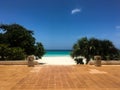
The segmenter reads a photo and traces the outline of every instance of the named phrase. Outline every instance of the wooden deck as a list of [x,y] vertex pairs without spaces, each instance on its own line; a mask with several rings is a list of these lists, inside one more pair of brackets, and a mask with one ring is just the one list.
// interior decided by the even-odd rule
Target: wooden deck
[[28,67],[25,65],[0,65],[0,90],[120,90],[120,66],[114,66],[110,65],[106,66],[98,67],[87,65],[66,66],[43,66],[41,65],[33,67]]

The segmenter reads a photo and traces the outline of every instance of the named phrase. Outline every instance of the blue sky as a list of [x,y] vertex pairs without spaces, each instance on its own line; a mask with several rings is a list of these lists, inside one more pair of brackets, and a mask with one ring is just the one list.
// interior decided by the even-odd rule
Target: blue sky
[[0,23],[7,24],[16,23],[21,25],[28,29],[33,30],[34,32],[34,36],[38,42],[42,42],[46,49],[71,49],[74,43],[80,38],[85,36],[89,38],[94,37],[98,38],[99,39],[108,39],[112,41],[115,45],[116,47],[120,48],[120,0],[0,0]]

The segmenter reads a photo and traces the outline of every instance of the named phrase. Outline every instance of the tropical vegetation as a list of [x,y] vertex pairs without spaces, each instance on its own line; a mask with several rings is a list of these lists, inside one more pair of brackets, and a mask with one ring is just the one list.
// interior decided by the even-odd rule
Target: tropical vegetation
[[3,60],[18,60],[25,59],[25,57],[29,55],[33,55],[37,56],[41,58],[44,55],[45,51],[43,46],[42,43],[38,42],[36,42],[34,37],[33,36],[33,31],[29,30],[18,24],[9,24],[11,25],[5,24],[1,24],[0,27],[0,32],[1,30],[0,35],[0,59]]
[[80,56],[84,56],[87,60],[87,62],[96,55],[100,55],[101,56],[103,60],[112,60],[119,59],[120,55],[120,50],[116,48],[110,40],[101,40],[94,38],[87,39],[89,38],[86,37],[84,37],[80,39],[73,45],[72,53],[71,51],[71,56],[74,58],[76,58]]

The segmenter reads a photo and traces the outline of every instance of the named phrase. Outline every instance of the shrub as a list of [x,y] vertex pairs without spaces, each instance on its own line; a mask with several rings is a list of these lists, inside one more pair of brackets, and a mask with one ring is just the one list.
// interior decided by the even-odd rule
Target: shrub
[[34,53],[36,57],[41,58],[43,58],[41,57],[45,54],[45,50],[43,45],[41,44],[43,43],[37,42],[35,48],[35,53]]
[[77,64],[85,64],[83,62],[83,58],[75,58],[77,59],[73,59],[75,60]]
[[25,55],[24,50],[19,47],[13,47],[15,48],[10,48],[8,49],[7,58],[5,59],[10,60],[24,60],[25,59]]
[[89,61],[91,57],[92,59],[95,55],[99,55],[101,56],[103,60],[110,60],[119,59],[120,55],[120,50],[116,48],[112,42],[108,40],[101,40],[94,38],[87,39],[89,38],[85,37],[84,37],[80,39],[73,45],[73,49],[71,55],[74,59],[74,57],[83,56],[87,59],[87,64]]
[[5,60],[6,56],[7,58],[8,49],[8,45],[6,44],[0,44],[0,60]]

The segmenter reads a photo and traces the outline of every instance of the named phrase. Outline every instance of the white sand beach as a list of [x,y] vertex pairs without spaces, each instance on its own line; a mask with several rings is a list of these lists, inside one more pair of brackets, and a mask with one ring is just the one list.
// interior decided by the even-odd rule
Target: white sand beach
[[43,57],[42,59],[36,60],[40,63],[46,65],[76,65],[75,61],[69,56],[53,56],[55,57],[51,56],[49,57]]

